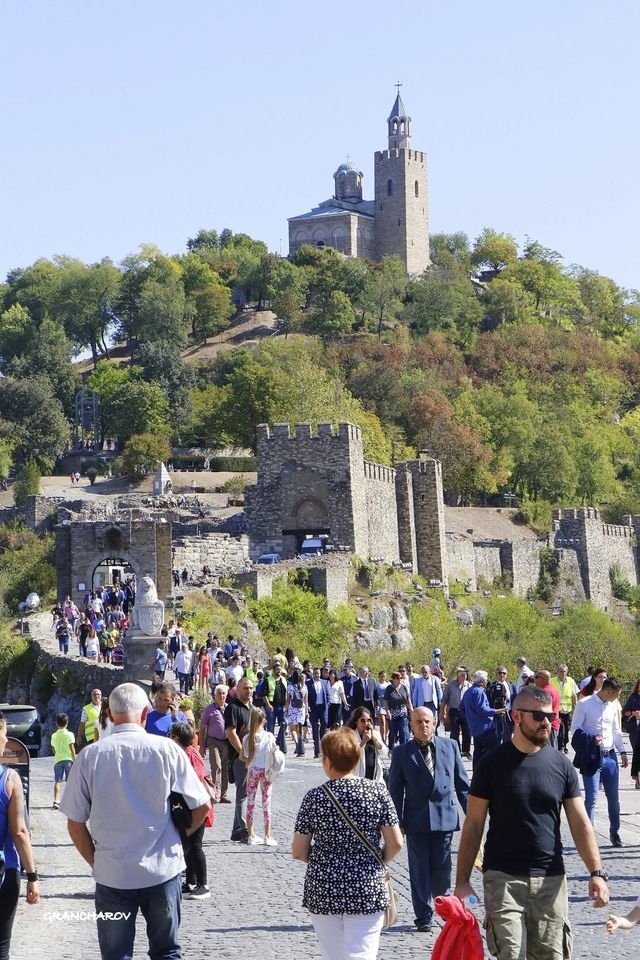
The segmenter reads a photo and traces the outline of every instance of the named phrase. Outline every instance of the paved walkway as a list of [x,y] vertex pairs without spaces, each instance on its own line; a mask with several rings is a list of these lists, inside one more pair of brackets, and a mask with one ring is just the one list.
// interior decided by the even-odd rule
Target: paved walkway
[[[320,764],[309,753],[302,759],[293,758],[289,751],[287,771],[273,789],[273,832],[280,845],[276,850],[229,843],[234,805],[216,807],[216,823],[207,833],[205,844],[212,898],[208,901],[184,901],[181,937],[185,960],[317,960],[320,956],[308,915],[301,906],[304,865],[291,860],[289,849],[295,815],[304,792],[324,780]],[[31,908],[21,899],[14,931],[11,960],[95,960],[99,956],[93,910],[93,882],[86,864],[76,853],[68,837],[64,816],[52,810],[53,758],[42,758],[31,762],[31,827],[36,860],[41,877],[42,904]],[[612,877],[610,886],[614,910],[627,913],[640,893],[640,791],[635,791],[626,771],[621,778],[623,851],[615,851],[609,846],[604,795],[600,801],[597,831],[606,867]],[[586,901],[585,870],[567,838],[567,856],[572,924],[575,936],[574,960],[614,960],[638,951],[637,931],[608,938],[604,930],[605,910],[594,911]],[[402,853],[391,866],[399,899],[399,922],[392,930],[383,932],[379,960],[428,960],[436,935],[413,933],[406,853]],[[146,939],[143,927],[140,923],[135,958],[146,957]],[[476,874],[477,889],[481,890],[480,877]],[[262,821],[258,808],[257,825]],[[481,904],[476,913],[482,918]]]

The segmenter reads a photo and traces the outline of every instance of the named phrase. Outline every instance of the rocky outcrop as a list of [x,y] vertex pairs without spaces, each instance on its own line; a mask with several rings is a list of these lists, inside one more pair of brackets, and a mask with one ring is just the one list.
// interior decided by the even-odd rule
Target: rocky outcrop
[[375,603],[370,611],[360,609],[358,618],[361,628],[356,634],[354,643],[357,649],[369,650],[397,648],[403,650],[409,648],[413,642],[413,637],[409,629],[409,622],[405,605],[396,601]]

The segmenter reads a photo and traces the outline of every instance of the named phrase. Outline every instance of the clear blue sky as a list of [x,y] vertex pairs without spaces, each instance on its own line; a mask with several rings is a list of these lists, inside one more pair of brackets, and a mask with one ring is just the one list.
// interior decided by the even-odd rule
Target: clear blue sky
[[106,255],[118,261],[147,241],[170,253],[180,252],[200,228],[229,228],[266,241],[272,251],[287,253],[287,217],[302,213],[333,193],[333,172],[347,154],[363,169],[365,197],[373,194],[373,152],[386,146],[386,120],[399,82],[412,123],[412,145],[428,153],[431,230],[464,231],[473,239],[485,225],[513,234],[520,243],[528,236],[560,251],[565,259],[600,271],[627,287],[640,287],[640,260],[638,256],[640,125],[638,121],[640,3],[636,0],[498,0],[488,4],[469,0],[363,0],[235,0],[3,0],[0,7],[0,103],[3,133],[0,151],[0,277],[41,257],[66,254],[92,262]]

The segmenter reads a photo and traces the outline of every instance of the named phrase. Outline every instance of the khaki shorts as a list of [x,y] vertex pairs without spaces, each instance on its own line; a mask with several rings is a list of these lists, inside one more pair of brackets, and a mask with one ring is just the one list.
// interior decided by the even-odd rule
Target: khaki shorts
[[497,871],[487,871],[484,875],[484,890],[486,915],[485,923],[488,951],[499,960],[571,960],[573,939],[568,920],[568,897],[565,875],[541,877],[517,877]]

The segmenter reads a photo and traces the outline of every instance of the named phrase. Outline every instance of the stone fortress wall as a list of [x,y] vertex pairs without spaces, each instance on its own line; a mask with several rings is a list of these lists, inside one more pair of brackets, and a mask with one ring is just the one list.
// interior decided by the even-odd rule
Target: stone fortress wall
[[640,515],[624,517],[620,525],[602,523],[599,509],[592,507],[579,508],[555,510],[553,514],[553,528],[550,539],[562,566],[569,563],[578,569],[585,596],[601,609],[608,609],[612,599],[609,573],[612,565],[617,564],[622,576],[633,585],[637,585],[639,581],[638,535],[640,531]]
[[359,426],[342,421],[335,430],[331,423],[320,423],[314,433],[309,423],[297,424],[293,429],[287,424],[259,425],[257,429],[257,483],[245,491],[245,509],[252,560],[270,551],[290,558],[297,554],[306,535],[326,536],[328,545],[335,550],[344,549],[363,557],[380,557],[391,563],[408,563],[414,571],[430,579],[447,580],[444,528],[444,511],[440,464],[429,457],[398,464],[395,469],[365,460],[362,435]]
[[[40,497],[31,498],[21,514],[33,530],[58,521],[56,529],[56,560],[59,597],[69,594],[78,603],[98,564],[109,556],[127,561],[140,577],[149,571],[162,597],[172,594],[171,568],[197,575],[207,564],[215,575],[244,573],[260,554],[273,552],[295,559],[306,534],[322,535],[333,552],[309,565],[327,570],[314,572],[314,587],[334,605],[346,599],[347,571],[334,561],[351,554],[397,563],[447,587],[451,577],[476,589],[480,578],[489,585],[499,577],[519,596],[526,596],[538,583],[541,550],[550,547],[556,551],[563,583],[571,586],[571,601],[588,599],[604,611],[612,604],[610,573],[613,564],[632,585],[640,583],[640,516],[623,517],[621,524],[604,524],[596,507],[554,510],[552,530],[546,538],[537,539],[514,536],[494,540],[447,530],[440,462],[425,456],[388,467],[365,460],[361,428],[351,423],[320,423],[315,431],[307,424],[258,426],[257,456],[258,466],[257,484],[246,489],[244,523],[198,521],[188,524],[175,521],[167,512],[128,509],[121,514],[88,516],[71,504]],[[269,593],[277,568],[258,568],[248,575],[258,596]]]

